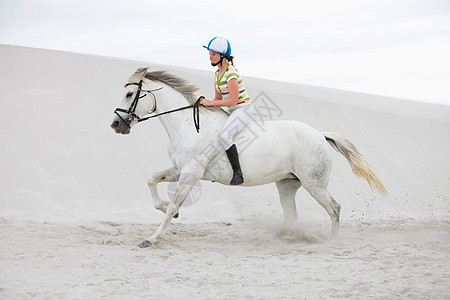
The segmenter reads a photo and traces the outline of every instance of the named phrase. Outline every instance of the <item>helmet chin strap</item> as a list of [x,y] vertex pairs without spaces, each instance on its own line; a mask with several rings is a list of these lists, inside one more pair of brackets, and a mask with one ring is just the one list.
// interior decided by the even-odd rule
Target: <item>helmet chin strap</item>
[[220,60],[216,63],[212,63],[210,64],[214,67],[220,64],[222,64],[222,62],[225,57],[226,56],[221,55],[221,56]]

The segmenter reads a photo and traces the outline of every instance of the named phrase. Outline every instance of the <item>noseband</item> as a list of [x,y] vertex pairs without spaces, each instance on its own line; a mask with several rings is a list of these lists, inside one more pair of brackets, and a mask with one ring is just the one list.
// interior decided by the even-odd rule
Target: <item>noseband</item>
[[[161,90],[163,87],[151,90],[146,90],[142,89],[143,79],[138,83],[126,83],[123,87],[127,87],[131,85],[138,85],[138,90],[133,101],[128,109],[118,108],[115,109],[114,113],[126,124],[129,129],[131,129],[130,123],[135,119],[137,119],[137,122],[140,122],[163,115],[191,108],[193,108],[193,118],[195,127],[198,133],[200,128],[199,112],[199,108],[200,102],[204,97],[200,96],[195,103],[196,104],[186,106],[176,109],[171,110],[157,114],[152,115],[156,110],[157,103],[156,96],[152,93],[155,91]],[[147,94],[140,96],[140,92],[149,93],[153,96],[154,100],[154,107],[152,111],[147,116],[140,118],[135,112],[137,106],[140,99],[144,98]],[[124,120],[118,112],[126,113],[128,115],[128,119]]]

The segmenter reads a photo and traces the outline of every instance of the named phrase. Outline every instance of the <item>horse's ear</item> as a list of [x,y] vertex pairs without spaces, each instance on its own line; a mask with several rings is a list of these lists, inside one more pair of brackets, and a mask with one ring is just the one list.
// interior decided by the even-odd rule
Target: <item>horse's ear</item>
[[149,67],[140,67],[142,68],[138,68],[134,74],[129,77],[128,81],[131,83],[137,83],[141,80],[144,79],[148,71]]
[[142,67],[138,69],[137,72],[140,72],[141,79],[143,79],[147,73],[149,68],[150,67]]

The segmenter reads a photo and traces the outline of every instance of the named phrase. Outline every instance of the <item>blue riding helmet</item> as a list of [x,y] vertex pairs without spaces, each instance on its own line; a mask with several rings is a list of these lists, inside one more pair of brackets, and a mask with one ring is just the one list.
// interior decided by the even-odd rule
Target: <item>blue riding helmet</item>
[[208,46],[203,46],[203,47],[220,54],[226,57],[230,57],[231,55],[231,46],[228,40],[222,37],[215,37],[209,41]]

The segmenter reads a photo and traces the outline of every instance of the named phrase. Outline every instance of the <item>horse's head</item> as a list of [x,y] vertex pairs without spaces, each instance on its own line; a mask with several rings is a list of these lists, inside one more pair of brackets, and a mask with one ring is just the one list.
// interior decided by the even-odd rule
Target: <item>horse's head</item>
[[138,123],[141,118],[147,114],[152,113],[156,107],[156,102],[154,97],[148,97],[144,98],[150,91],[141,89],[148,69],[149,68],[139,68],[133,75],[129,77],[128,81],[125,85],[125,90],[120,101],[119,107],[114,111],[115,115],[114,119],[111,125],[112,129],[117,133],[124,134],[128,134],[133,126]]

